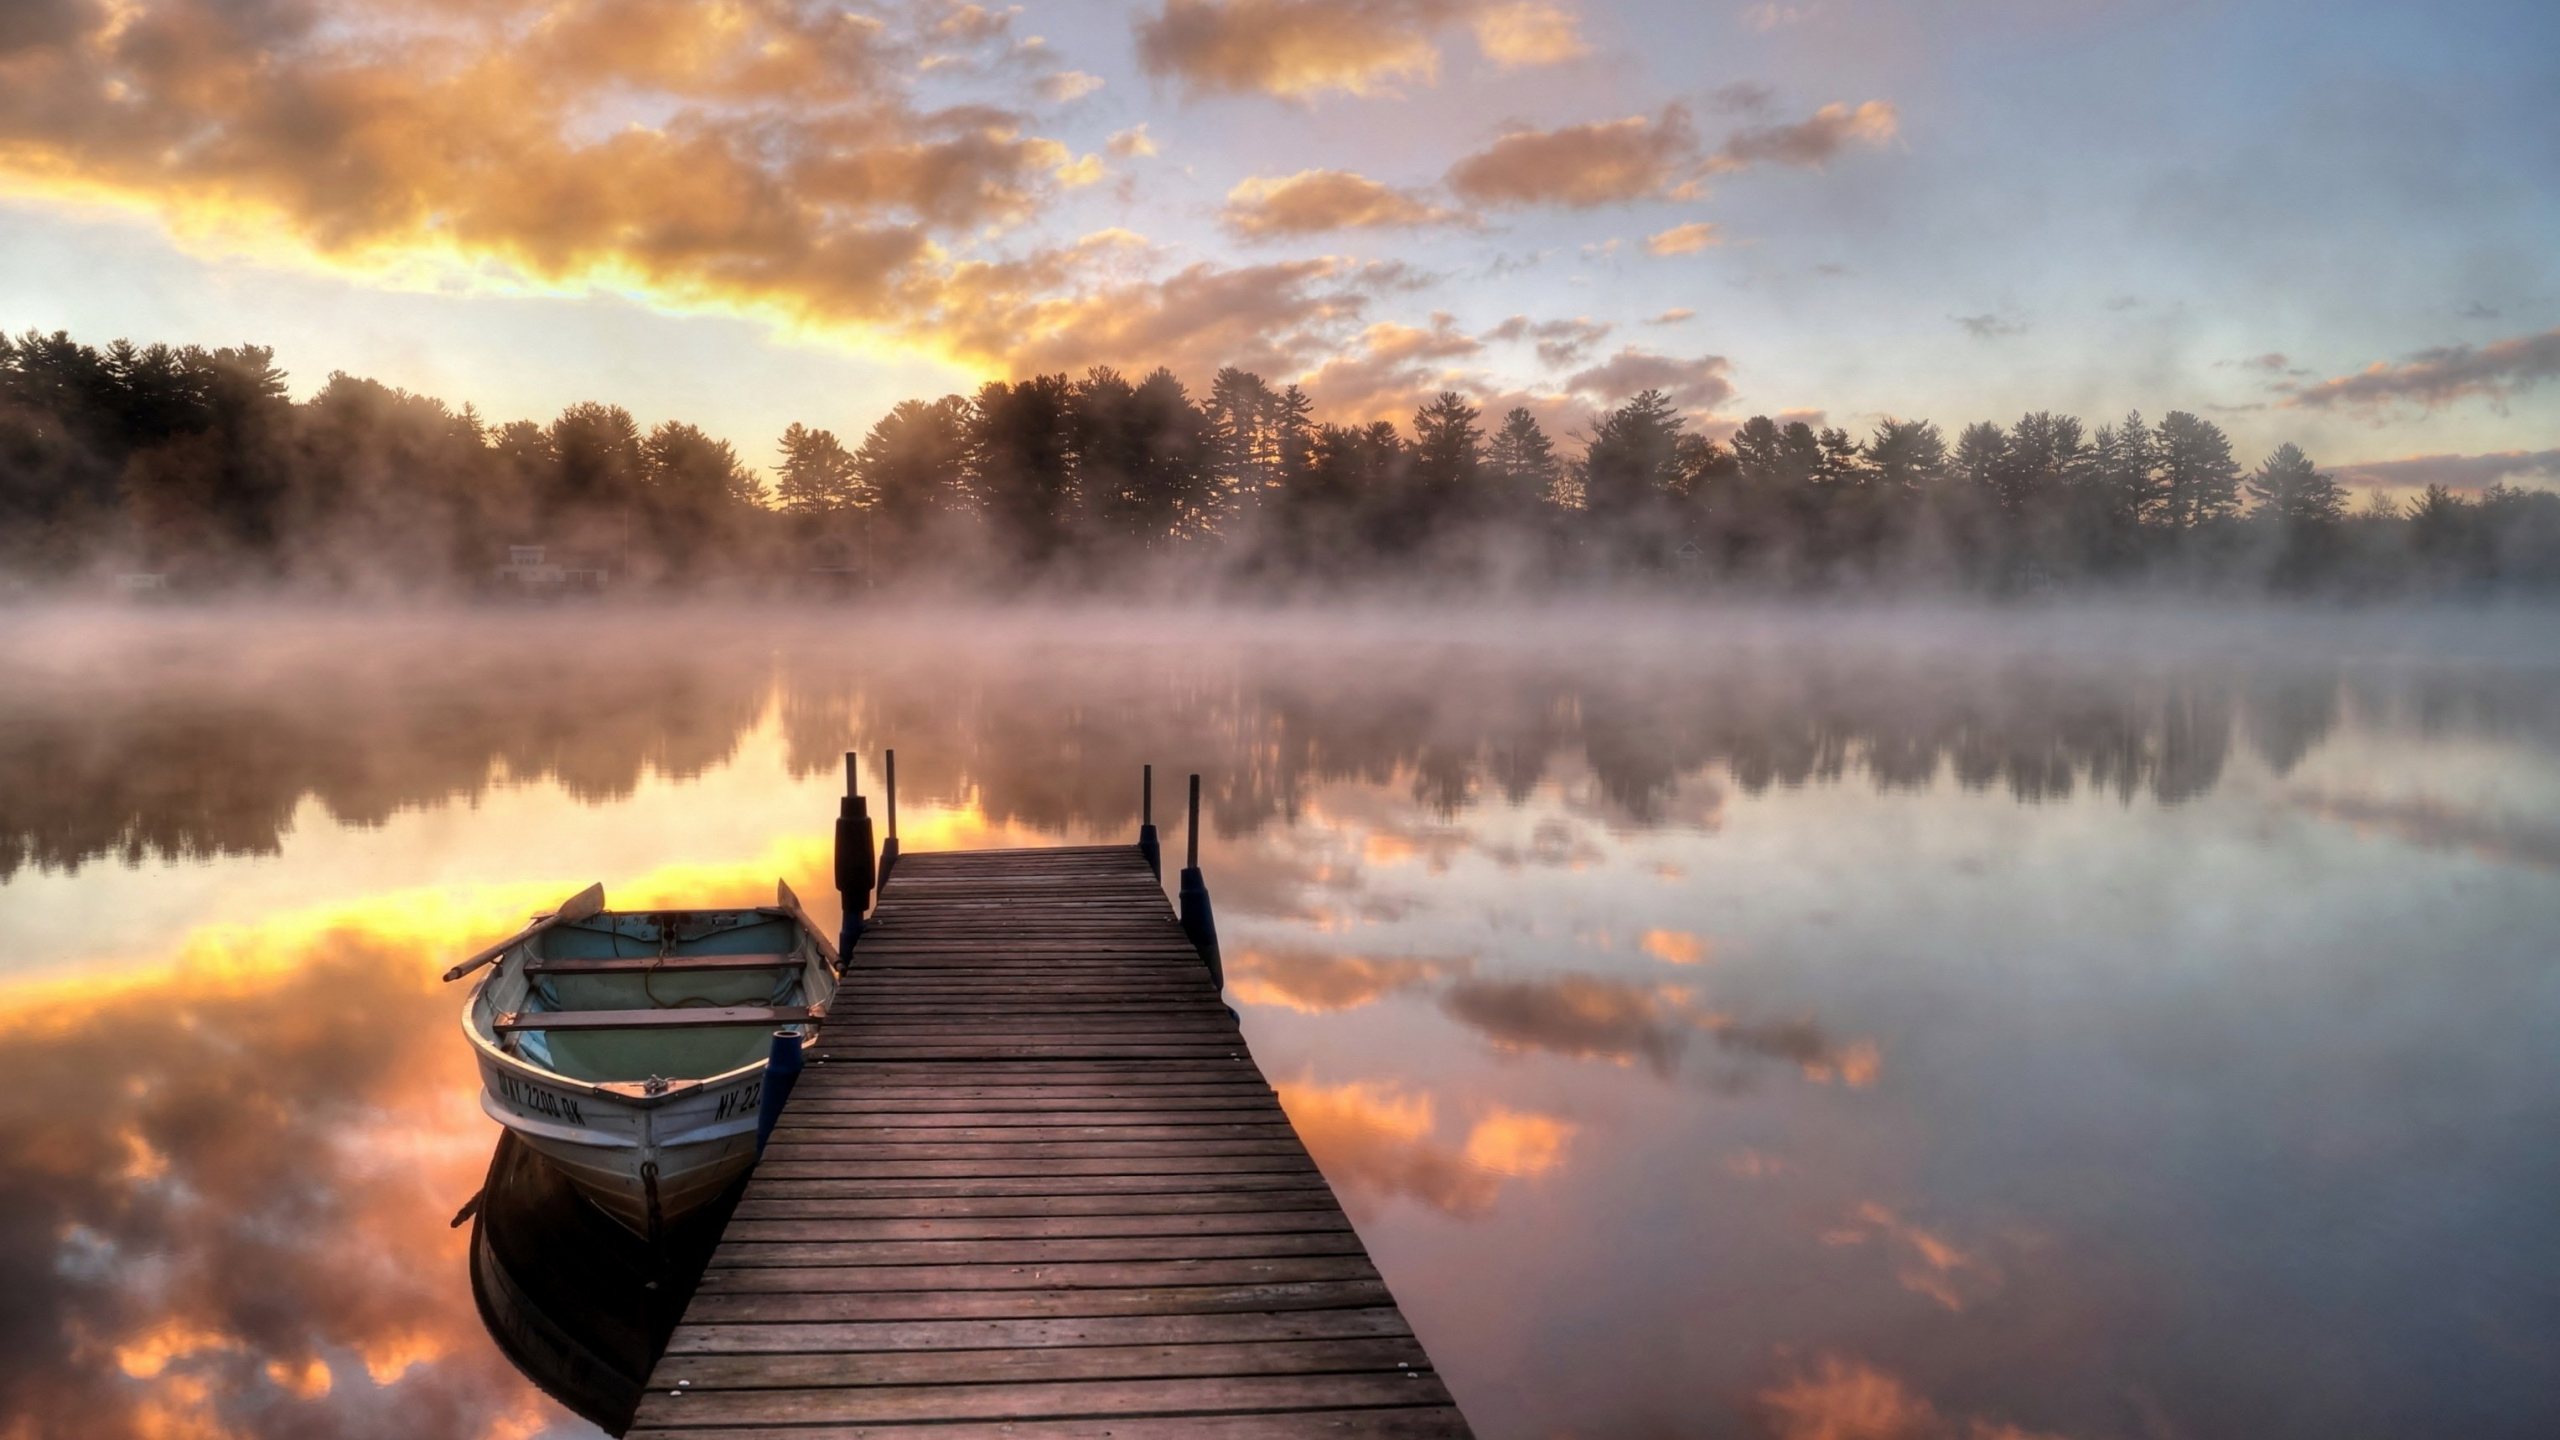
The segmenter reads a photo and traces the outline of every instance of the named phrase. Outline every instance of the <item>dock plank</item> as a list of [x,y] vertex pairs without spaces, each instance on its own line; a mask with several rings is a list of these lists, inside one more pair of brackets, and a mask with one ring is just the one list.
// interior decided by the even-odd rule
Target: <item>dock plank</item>
[[1128,846],[903,855],[885,886],[792,1097],[649,1384],[631,1433],[663,1440],[714,1440],[784,1430],[808,1440],[894,1433],[920,1440],[1468,1440],[1470,1429],[1268,1083],[1154,877]]

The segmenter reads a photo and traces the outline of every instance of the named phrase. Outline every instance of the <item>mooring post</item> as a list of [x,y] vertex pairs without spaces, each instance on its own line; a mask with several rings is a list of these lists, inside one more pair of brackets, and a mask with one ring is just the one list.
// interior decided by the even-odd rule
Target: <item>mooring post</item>
[[1208,892],[1199,865],[1200,775],[1190,775],[1185,868],[1181,872],[1179,882],[1180,924],[1210,971],[1214,983],[1223,991],[1223,973]]
[[782,1029],[773,1032],[767,1073],[762,1086],[756,1137],[757,1154],[761,1155],[804,1067],[803,1039],[797,1029]]
[[849,955],[863,933],[875,877],[872,827],[865,800],[858,792],[858,766],[856,752],[845,752],[846,794],[841,800],[835,835],[835,880],[841,896],[844,920],[838,953]]
[[1142,766],[1142,790],[1141,823],[1138,839],[1138,847],[1152,874],[1161,882],[1161,849],[1157,829],[1152,820],[1152,764]]
[[894,748],[884,752],[885,811],[886,835],[880,847],[877,880],[879,886],[885,887],[900,853],[897,823],[897,790]]

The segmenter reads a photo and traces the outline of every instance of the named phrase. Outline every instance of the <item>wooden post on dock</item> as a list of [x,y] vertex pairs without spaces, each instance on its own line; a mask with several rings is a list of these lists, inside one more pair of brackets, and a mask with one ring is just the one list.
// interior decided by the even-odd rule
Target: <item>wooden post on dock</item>
[[1157,829],[1152,820],[1152,764],[1142,765],[1142,800],[1138,847],[1150,870],[1160,882],[1161,878],[1161,849]]
[[834,867],[836,884],[841,896],[844,920],[838,953],[849,954],[862,935],[876,877],[874,860],[872,826],[865,799],[859,794],[857,753],[845,751],[846,789],[836,826]]
[[1199,865],[1200,775],[1190,775],[1185,866],[1179,880],[1180,924],[1210,971],[1213,982],[1223,991],[1223,972],[1208,892]]
[[885,887],[900,853],[897,820],[897,787],[894,749],[885,749],[884,753],[884,774],[886,838],[881,842],[877,872],[877,884]]

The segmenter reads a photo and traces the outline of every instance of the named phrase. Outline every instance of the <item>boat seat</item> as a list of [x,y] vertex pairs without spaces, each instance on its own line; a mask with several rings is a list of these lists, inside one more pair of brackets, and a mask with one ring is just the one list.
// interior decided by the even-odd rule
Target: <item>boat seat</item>
[[797,1006],[705,1006],[646,1009],[502,1012],[493,1027],[500,1034],[539,1030],[552,1032],[626,1030],[752,1025],[773,1027],[824,1020],[824,1010]]
[[731,954],[672,955],[664,957],[577,957],[528,960],[522,971],[527,975],[595,975],[651,973],[686,973],[767,970],[801,966],[803,959],[794,954],[753,953]]

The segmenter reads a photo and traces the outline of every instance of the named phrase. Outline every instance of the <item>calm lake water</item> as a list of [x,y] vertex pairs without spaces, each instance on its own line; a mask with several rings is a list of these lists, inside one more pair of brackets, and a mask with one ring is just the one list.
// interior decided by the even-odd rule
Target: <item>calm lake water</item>
[[274,614],[0,614],[0,618],[0,1433],[15,1436],[569,1436],[595,1433],[520,1378],[481,1327],[454,1212],[479,1189],[494,1143],[440,967],[593,879],[619,904],[756,902],[782,876],[833,920],[827,855],[841,751],[897,747],[908,850],[1131,838],[1140,763],[1206,777],[1205,862],[1246,1035],[1455,1393],[1487,1439],[1729,1436],[1869,1440],[2560,1435],[2560,626],[2547,617],[1569,615],[968,618],[581,613],[305,620]]

